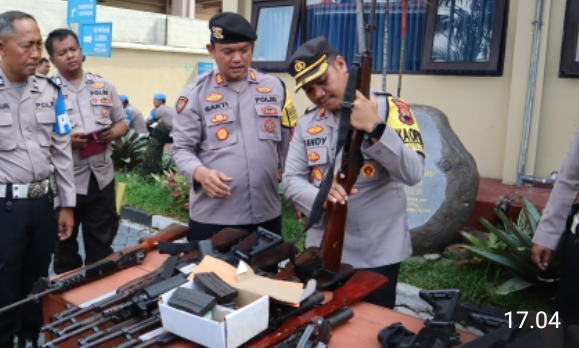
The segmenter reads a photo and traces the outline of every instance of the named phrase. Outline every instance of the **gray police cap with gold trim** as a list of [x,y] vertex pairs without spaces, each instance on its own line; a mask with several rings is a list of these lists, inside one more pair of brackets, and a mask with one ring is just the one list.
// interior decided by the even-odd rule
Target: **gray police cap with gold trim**
[[227,12],[223,12],[212,17],[209,21],[209,28],[211,31],[211,42],[218,43],[234,43],[254,41],[257,40],[257,36],[256,32],[249,22],[242,16],[236,13]]
[[309,40],[297,49],[290,59],[286,70],[295,78],[296,82],[295,91],[297,92],[304,85],[319,78],[325,74],[328,68],[328,58],[336,53],[334,49],[323,36],[319,36],[319,37]]

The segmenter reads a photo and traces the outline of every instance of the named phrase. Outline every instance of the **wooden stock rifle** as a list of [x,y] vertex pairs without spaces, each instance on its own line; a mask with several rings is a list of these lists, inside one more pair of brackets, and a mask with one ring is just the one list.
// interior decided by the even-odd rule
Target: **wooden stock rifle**
[[388,279],[384,276],[368,271],[359,270],[348,280],[340,287],[333,292],[333,298],[325,304],[309,311],[289,321],[277,330],[264,336],[256,338],[243,347],[248,348],[265,348],[274,346],[287,339],[299,329],[309,324],[317,317],[326,317],[346,306],[349,306],[388,284]]
[[[350,265],[341,263],[345,232],[348,207],[347,201],[343,204],[326,201],[329,192],[333,181],[334,161],[326,173],[317,196],[314,202],[305,232],[319,219],[325,201],[328,217],[322,240],[319,248],[313,247],[308,248],[295,259],[291,258],[285,270],[274,276],[275,279],[285,279],[297,274],[303,281],[312,274],[316,280],[318,289],[331,289],[343,282],[353,274],[354,268]],[[348,80],[343,100],[340,105],[340,118],[338,136],[335,157],[343,147],[341,167],[337,175],[337,182],[343,187],[346,192],[350,192],[354,186],[364,163],[364,159],[361,148],[365,132],[349,128],[352,109],[357,89],[367,98],[369,98],[372,67],[372,44],[376,4],[376,0],[372,1],[369,25],[364,25],[363,19],[364,7],[362,0],[357,0],[357,13],[359,40],[359,52],[355,57],[349,72]],[[364,31],[369,32],[366,39]]]
[[45,278],[41,278],[33,287],[32,293],[24,299],[4,307],[0,308],[0,315],[29,303],[35,303],[45,296],[49,294],[62,292],[79,286],[90,281],[104,277],[121,270],[142,263],[145,257],[147,252],[157,247],[159,241],[164,241],[168,242],[185,237],[190,229],[189,227],[177,224],[171,224],[160,232],[150,237],[144,237],[139,240],[140,244],[112,254],[102,260],[82,268],[77,269],[57,276],[52,279]]

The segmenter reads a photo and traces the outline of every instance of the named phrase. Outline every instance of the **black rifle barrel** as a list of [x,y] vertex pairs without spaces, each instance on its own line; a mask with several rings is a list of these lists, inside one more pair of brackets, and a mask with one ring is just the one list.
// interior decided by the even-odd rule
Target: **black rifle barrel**
[[62,336],[58,337],[51,341],[47,342],[42,345],[42,348],[52,348],[56,347],[55,345],[66,341],[77,336],[78,335],[88,331],[96,328],[100,325],[102,325],[114,320],[116,317],[107,317],[109,318],[104,318],[89,325],[80,328],[76,330],[62,335]]
[[60,290],[60,288],[59,287],[55,287],[36,294],[32,294],[21,300],[4,307],[0,308],[0,315],[1,315],[12,310],[29,303],[34,303],[40,300],[40,298],[49,294],[54,293]]
[[167,332],[167,333],[162,334],[152,339],[135,346],[132,348],[146,348],[151,347],[155,345],[157,345],[161,347],[165,347],[168,344],[178,339],[179,337],[171,333]]
[[158,314],[153,317],[143,320],[143,321],[128,327],[123,328],[106,336],[100,338],[92,342],[83,345],[79,345],[79,348],[90,348],[97,347],[102,344],[118,337],[125,335],[131,335],[139,332],[161,323],[160,315]]
[[88,336],[78,339],[78,346],[80,346],[93,341],[99,338],[107,335],[110,333],[122,328],[126,326],[132,325],[143,320],[137,317],[132,318],[122,322],[117,323],[117,324],[111,327],[94,333]]

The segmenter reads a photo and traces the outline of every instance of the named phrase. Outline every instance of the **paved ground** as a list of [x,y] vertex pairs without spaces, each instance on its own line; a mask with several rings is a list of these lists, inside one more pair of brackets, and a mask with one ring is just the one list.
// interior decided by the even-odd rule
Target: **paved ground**
[[[140,238],[151,235],[151,229],[145,226],[133,223],[125,220],[121,220],[121,224],[116,237],[113,242],[113,246],[114,251],[119,251],[131,246],[137,245]],[[82,233],[79,233],[78,241],[81,255],[84,259],[85,255],[83,238],[82,237]],[[51,277],[55,275],[53,271],[53,266],[51,263],[50,268],[50,275]],[[42,334],[39,341],[40,345],[44,343],[44,338]],[[31,347],[30,342],[27,347]]]

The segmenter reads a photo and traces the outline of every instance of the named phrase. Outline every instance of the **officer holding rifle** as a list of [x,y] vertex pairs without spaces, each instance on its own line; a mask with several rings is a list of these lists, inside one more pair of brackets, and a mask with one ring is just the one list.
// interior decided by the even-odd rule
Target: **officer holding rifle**
[[[405,260],[412,252],[411,238],[406,219],[406,196],[402,185],[415,185],[422,180],[424,168],[424,155],[422,141],[417,123],[408,105],[399,98],[387,94],[374,91],[368,100],[357,90],[350,126],[367,134],[362,146],[364,164],[354,189],[347,193],[335,180],[326,200],[343,204],[348,200],[348,212],[342,261],[359,269],[366,269],[387,276],[389,280],[388,286],[367,297],[367,301],[389,308],[394,308],[397,279],[401,260]],[[336,175],[327,171],[333,159],[337,140],[339,115],[348,77],[348,68],[346,62],[322,36],[307,42],[298,49],[290,59],[288,71],[296,80],[296,91],[302,89],[315,105],[307,109],[304,115],[299,118],[292,135],[283,182],[284,193],[289,202],[295,205],[308,217],[324,175]],[[327,223],[327,215],[325,212],[307,233],[306,247],[319,246]],[[335,163],[341,163],[341,153]]]

